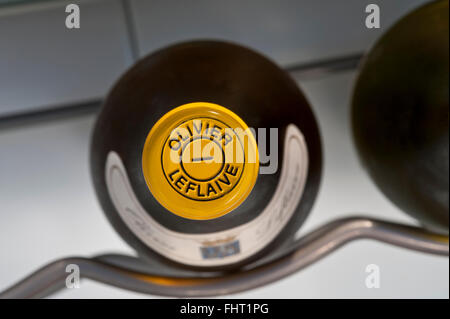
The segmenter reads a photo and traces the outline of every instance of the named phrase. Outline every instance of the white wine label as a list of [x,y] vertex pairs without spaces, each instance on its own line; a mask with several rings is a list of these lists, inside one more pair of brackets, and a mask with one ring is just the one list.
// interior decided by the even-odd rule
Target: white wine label
[[294,213],[302,196],[308,173],[308,156],[307,147],[303,135],[297,127],[291,124],[287,127],[283,160],[279,182],[275,192],[269,203],[258,217],[245,224],[219,232],[199,234],[189,234],[173,231],[158,223],[140,204],[132,188],[125,168],[118,154],[112,151],[108,154],[106,165],[106,182],[109,194],[116,209],[127,226],[140,240],[153,250],[166,257],[179,263],[196,266],[218,266],[236,263],[255,254],[268,245],[283,229]]

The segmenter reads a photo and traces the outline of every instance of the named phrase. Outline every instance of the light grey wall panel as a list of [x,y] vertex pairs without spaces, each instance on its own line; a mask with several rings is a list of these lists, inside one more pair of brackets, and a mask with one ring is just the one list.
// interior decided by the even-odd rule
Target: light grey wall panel
[[110,86],[130,62],[128,41],[121,1],[76,1],[80,5],[81,29],[66,29],[65,24],[65,6],[67,1],[54,1],[43,3],[11,7],[0,9],[0,116],[14,112],[25,111],[57,104],[83,100],[103,96]]
[[[388,26],[405,13],[427,1],[423,0],[319,0],[231,0],[227,1],[216,0],[181,1],[169,0],[131,0],[139,47],[141,56],[160,47],[177,41],[195,38],[215,38],[235,41],[245,44],[263,52],[284,65],[293,63],[310,61],[364,50],[373,43]],[[364,23],[366,15],[365,8],[370,3],[379,4],[381,11],[381,29],[367,29]]]

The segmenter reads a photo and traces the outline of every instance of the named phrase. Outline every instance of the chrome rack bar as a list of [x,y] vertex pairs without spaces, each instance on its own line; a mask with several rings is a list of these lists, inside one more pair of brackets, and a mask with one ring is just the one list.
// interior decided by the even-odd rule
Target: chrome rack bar
[[[33,111],[16,113],[0,116],[0,130],[14,127],[22,125],[27,125],[45,121],[56,120],[83,115],[92,114],[98,111],[104,99],[102,98],[92,100],[67,104],[50,106]],[[296,80],[304,80],[317,78],[334,73],[342,72],[356,69],[363,55],[362,53],[359,53],[335,58],[292,65],[285,67],[285,70],[291,74]]]
[[65,270],[67,265],[74,264],[78,265],[82,277],[125,289],[142,293],[165,296],[186,297],[205,297],[231,294],[259,287],[273,282],[290,275],[318,261],[336,250],[345,244],[358,239],[371,239],[412,250],[443,256],[449,256],[448,236],[434,234],[418,227],[404,225],[363,217],[351,217],[336,220],[324,225],[295,241],[290,250],[276,260],[248,269],[236,272],[207,275],[205,272],[198,272],[197,277],[185,276],[166,276],[159,274],[157,269],[149,264],[145,271],[139,270],[136,266],[138,260],[132,257],[116,255],[117,262],[111,257],[82,258],[78,257],[61,259],[46,265],[29,276],[0,294],[0,298],[38,298],[48,296],[64,288],[67,274]]

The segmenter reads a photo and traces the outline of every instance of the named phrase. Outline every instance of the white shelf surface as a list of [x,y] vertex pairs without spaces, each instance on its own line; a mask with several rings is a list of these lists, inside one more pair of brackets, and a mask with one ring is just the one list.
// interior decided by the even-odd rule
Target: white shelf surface
[[[0,201],[2,205],[0,212],[0,289],[4,288],[51,260],[72,255],[90,256],[105,252],[133,253],[131,249],[123,242],[108,223],[99,206],[90,180],[88,160],[90,136],[94,121],[94,115],[78,118],[0,131]],[[449,298],[449,258],[432,256],[389,246],[385,244],[365,240],[349,244],[323,260],[298,273],[273,284],[247,292],[229,296],[234,298]],[[325,154],[324,174],[320,193],[315,206],[301,232],[302,234],[332,219],[358,213],[367,213],[373,217],[408,223],[415,222],[389,203],[375,187],[359,164],[351,139],[349,121],[349,104],[355,73],[350,72],[302,82],[301,86],[312,105],[319,121],[323,139]],[[126,291],[85,280],[79,289],[67,289],[53,296],[57,298],[105,298],[154,297]],[[381,288],[368,290],[365,285],[365,267],[369,264],[378,264],[381,271]]]

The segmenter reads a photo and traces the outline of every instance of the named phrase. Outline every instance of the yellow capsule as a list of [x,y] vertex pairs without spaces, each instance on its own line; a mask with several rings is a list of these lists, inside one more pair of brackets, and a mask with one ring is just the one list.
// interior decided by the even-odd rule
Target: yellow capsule
[[171,212],[179,216],[190,219],[203,220],[220,217],[230,212],[241,204],[250,193],[258,177],[259,163],[257,145],[253,134],[244,121],[231,111],[224,107],[216,104],[205,102],[194,102],[177,107],[166,114],[153,126],[148,135],[143,149],[142,160],[143,173],[149,190],[161,205]]

